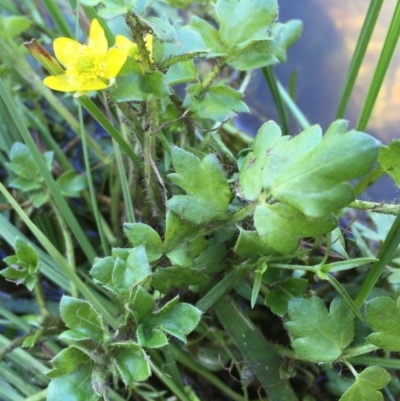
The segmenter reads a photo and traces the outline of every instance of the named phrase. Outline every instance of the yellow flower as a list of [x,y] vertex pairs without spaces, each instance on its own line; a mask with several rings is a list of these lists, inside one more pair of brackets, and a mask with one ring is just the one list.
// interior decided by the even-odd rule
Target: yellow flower
[[[117,35],[115,45],[116,43],[117,48],[123,52],[128,56],[140,61],[140,58],[138,52],[137,44],[131,41],[125,37],[121,35]],[[146,48],[149,53],[150,63],[154,63],[153,56],[152,58],[153,52],[153,34],[147,34],[144,39]]]
[[54,50],[56,57],[66,69],[63,74],[48,77],[44,79],[44,84],[52,89],[64,92],[77,92],[74,96],[78,96],[92,90],[101,90],[107,88],[113,84],[118,73],[124,64],[127,57],[126,53],[115,48],[108,49],[108,43],[103,30],[97,19],[93,19],[90,28],[89,36],[87,45],[83,45],[74,40],[64,37],[55,39],[54,44]]

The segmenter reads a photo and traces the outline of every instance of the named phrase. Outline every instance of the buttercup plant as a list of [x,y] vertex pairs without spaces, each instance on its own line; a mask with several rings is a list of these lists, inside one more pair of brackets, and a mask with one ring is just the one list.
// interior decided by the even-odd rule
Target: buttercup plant
[[[0,79],[0,96],[6,107],[4,156],[5,185],[0,184],[4,213],[0,214],[0,231],[8,252],[1,275],[35,296],[30,309],[21,311],[12,301],[8,311],[0,301],[1,326],[8,328],[0,336],[0,395],[6,400],[34,399],[86,401],[109,400],[224,400],[247,401],[267,396],[270,401],[327,400],[355,401],[380,400],[399,385],[395,371],[400,367],[390,353],[399,351],[400,320],[397,273],[400,216],[370,217],[369,227],[357,222],[344,228],[347,207],[396,214],[399,207],[358,201],[355,180],[371,180],[370,172],[377,165],[397,179],[398,143],[385,146],[339,117],[324,132],[319,125],[305,126],[290,137],[284,102],[271,66],[287,60],[287,50],[301,36],[301,21],[279,22],[277,0],[220,0],[174,9],[175,2],[85,0],[76,5],[77,18],[91,23],[86,45],[73,39],[68,25],[52,2],[45,2],[48,12],[38,8],[33,26],[23,16],[3,17],[1,50],[10,57],[3,67],[23,72],[17,82],[38,73],[23,60],[24,48],[11,45],[23,36],[39,36],[25,45],[51,76],[32,80],[35,95],[28,100]],[[249,112],[245,96],[252,70],[262,68],[280,112],[280,122],[265,121],[252,139],[231,123],[236,113]],[[50,33],[43,22],[51,18],[57,25],[58,37],[52,38],[56,60],[45,49]],[[286,102],[297,117],[300,113],[286,96]],[[51,295],[49,281],[63,294]],[[52,137],[61,131],[62,146]],[[57,92],[70,92],[76,99],[66,96]],[[336,373],[339,365],[345,380]],[[391,269],[387,280],[386,265]]]
[[66,69],[64,74],[57,75],[48,77],[44,79],[44,84],[52,89],[64,92],[76,92],[74,96],[80,96],[92,90],[102,90],[114,84],[115,78],[124,64],[127,56],[123,51],[113,48],[108,48],[108,44],[104,32],[97,19],[93,19],[90,29],[87,45],[83,45],[69,38],[57,38],[54,42],[54,51],[57,59]]

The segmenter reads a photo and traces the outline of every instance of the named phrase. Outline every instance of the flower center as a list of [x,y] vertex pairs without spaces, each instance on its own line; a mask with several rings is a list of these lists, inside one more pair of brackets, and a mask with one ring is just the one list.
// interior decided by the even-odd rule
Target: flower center
[[84,54],[79,57],[76,62],[75,67],[77,74],[86,80],[94,79],[102,75],[102,70],[101,66],[96,57],[92,55]]

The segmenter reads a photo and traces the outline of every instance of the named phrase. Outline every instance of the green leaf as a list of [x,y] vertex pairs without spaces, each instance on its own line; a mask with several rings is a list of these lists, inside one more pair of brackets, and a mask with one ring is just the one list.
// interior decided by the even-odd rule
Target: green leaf
[[389,382],[391,378],[390,374],[384,369],[378,366],[371,366],[368,367],[356,377],[354,384],[343,394],[339,401],[383,401],[384,399],[382,394],[379,390],[384,388]]
[[193,16],[190,21],[190,28],[197,32],[201,37],[204,43],[205,47],[209,53],[208,53],[207,57],[214,57],[223,55],[218,33],[216,29],[210,24],[206,21],[196,16]]
[[142,347],[134,343],[113,343],[112,347],[114,350],[112,359],[126,387],[134,384],[134,382],[146,380],[151,375],[150,364]]
[[23,191],[23,192],[37,189],[41,189],[41,185],[39,181],[32,180],[23,178],[24,177],[17,177],[9,183],[9,187],[17,189]]
[[91,377],[93,364],[91,363],[85,363],[80,366],[79,369],[51,380],[47,390],[47,401],[57,401],[61,400],[76,401],[98,401],[99,396],[95,392],[92,385]]
[[218,220],[224,220],[229,217],[226,212],[216,211],[207,199],[196,198],[191,196],[177,195],[168,200],[167,205],[168,209],[190,223],[198,225],[204,225],[210,222]]
[[215,245],[211,245],[203,252],[199,256],[195,258],[194,267],[201,269],[203,273],[208,274],[219,272],[224,270],[227,251],[225,244],[221,243]]
[[135,294],[133,298],[131,303],[129,304],[128,309],[131,310],[135,318],[136,322],[139,322],[151,313],[152,313],[155,307],[155,302],[152,296],[142,287],[138,286]]
[[251,296],[251,308],[255,308],[254,307],[258,299],[259,293],[261,287],[263,275],[267,269],[267,264],[264,262],[262,265],[261,269],[257,269],[255,272],[254,281]]
[[168,210],[166,216],[166,229],[163,247],[165,254],[173,250],[179,246],[182,242],[187,241],[191,239],[197,234],[200,229],[200,227],[194,225],[186,222],[183,220],[176,214]]
[[233,53],[227,60],[227,64],[236,69],[242,71],[259,68],[273,64],[277,64],[278,60],[275,54],[278,49],[278,43],[271,38],[261,40],[256,40],[251,42],[245,47]]
[[23,178],[27,180],[38,180],[39,170],[30,153],[28,147],[24,144],[19,142],[15,142],[12,147],[9,156],[11,163],[6,163],[7,168]]
[[280,36],[280,41],[277,53],[276,54],[277,59],[281,62],[287,62],[287,49],[295,43],[299,38],[302,32],[303,27],[302,25],[302,21],[298,20],[291,20],[281,24],[274,24],[273,31],[274,29],[275,34]]
[[165,76],[165,80],[167,84],[172,85],[177,85],[183,83],[195,81],[197,77],[197,71],[194,64],[193,60],[189,60],[185,61],[179,62],[170,66]]
[[23,283],[32,292],[37,280],[37,274],[39,266],[39,258],[36,251],[28,242],[18,236],[15,241],[15,248],[16,254],[3,259],[9,266],[0,272],[1,275],[9,280],[14,281],[18,284]]
[[151,99],[158,99],[166,97],[171,94],[169,89],[165,81],[164,75],[158,71],[152,71],[144,74],[138,73],[134,73],[116,78],[116,84],[110,88],[110,94],[117,102],[140,101],[147,101]]
[[57,180],[57,182],[60,187],[61,192],[64,196],[75,197],[79,197],[81,191],[87,188],[87,179],[83,176],[77,174],[73,169],[62,174]]
[[61,318],[70,329],[76,330],[86,336],[91,338],[95,341],[100,343],[104,341],[107,335],[102,318],[93,308],[89,302],[67,296],[63,296],[60,302],[60,314]]
[[233,53],[239,46],[243,47],[248,43],[255,40],[265,39],[267,35],[267,30],[278,14],[278,6],[276,0],[241,0],[238,2],[234,0],[217,0],[215,10],[220,22],[219,38],[223,44],[224,51],[228,54]]
[[388,146],[381,146],[378,157],[378,161],[381,167],[386,173],[390,175],[392,179],[396,182],[397,186],[400,186],[400,140],[392,140]]
[[272,312],[280,316],[284,316],[288,310],[288,305],[291,299],[296,298],[302,298],[304,292],[308,285],[308,281],[304,279],[296,278],[289,278],[282,282],[278,284],[277,289],[274,289],[269,292],[265,300],[265,304],[270,308]]
[[385,297],[380,297],[373,299],[366,304],[366,319],[371,328],[378,332],[370,334],[367,338],[368,341],[373,344],[388,351],[400,351],[400,297],[396,303],[393,299]]
[[182,243],[179,247],[172,251],[167,254],[166,255],[172,264],[184,267],[193,267],[194,263],[195,263],[194,259],[207,249],[208,243],[204,238],[200,237],[187,242]]
[[169,267],[163,268],[158,268],[153,275],[152,280],[152,286],[156,289],[162,293],[167,294],[171,288],[176,288],[185,289],[192,285],[198,284],[207,279],[207,277],[201,270],[197,269],[189,268],[178,266],[173,266]]
[[321,139],[322,132],[319,126],[314,126],[310,127],[289,141],[289,137],[281,137],[281,131],[278,125],[274,121],[270,121],[262,125],[257,134],[253,147],[253,151],[247,155],[240,169],[239,180],[239,188],[241,196],[248,200],[256,200],[260,195],[264,188],[269,191],[272,184],[276,178],[281,172],[286,170],[290,164],[301,156],[313,149]]
[[199,96],[203,89],[200,83],[187,87],[188,96],[186,98],[184,103],[185,107],[190,107],[192,112],[197,113],[199,118],[212,119],[221,122],[239,112],[246,113],[250,112],[246,104],[242,101],[243,95],[234,89],[225,85],[217,85],[207,88],[203,96]]
[[142,324],[139,324],[137,331],[137,338],[140,345],[144,347],[153,348],[159,348],[164,346],[168,344],[168,339],[166,335],[162,330],[151,327],[146,327]]
[[142,223],[125,223],[123,226],[125,234],[132,245],[135,247],[142,245],[145,247],[146,253],[149,261],[152,262],[158,260],[162,255],[162,245],[160,237],[158,233],[154,229],[147,225]]
[[276,178],[272,186],[272,195],[277,199],[299,210],[309,217],[321,217],[345,206],[355,198],[354,188],[347,181],[360,177],[368,172],[372,167],[377,157],[379,149],[379,142],[367,134],[355,131],[351,131],[344,134],[340,132],[324,137],[320,143],[312,151],[301,156]]
[[254,215],[254,224],[261,239],[265,245],[280,252],[288,254],[293,253],[298,247],[300,237],[311,237],[327,233],[333,230],[337,225],[337,220],[335,216],[331,214],[319,219],[310,219],[296,209],[282,203],[277,203],[272,205],[262,204],[257,206]]
[[49,201],[49,194],[47,193],[37,193],[33,194],[30,194],[30,198],[35,208],[38,208],[42,206],[47,202]]
[[158,328],[176,337],[186,343],[186,335],[190,333],[197,325],[201,317],[201,311],[192,305],[184,303],[177,303],[179,298],[177,297],[169,302],[161,309],[145,318],[142,322],[144,326],[143,330],[156,329]]
[[[176,196],[168,201],[168,206],[171,210],[179,215],[187,216],[188,213],[192,222],[206,221],[213,215],[221,219],[225,215],[227,207],[230,201],[231,193],[224,173],[217,159],[213,154],[209,154],[200,161],[196,156],[175,146],[172,151],[172,160],[176,172],[168,175],[169,179],[195,198]],[[201,215],[195,216],[200,211],[206,212],[206,217]],[[187,200],[187,205],[184,204]],[[216,218],[213,217],[210,221]]]
[[117,258],[112,275],[112,281],[115,286],[120,292],[121,295],[125,298],[129,297],[129,292],[136,286],[143,282],[151,275],[151,271],[144,246],[140,246],[132,249],[130,252],[126,262],[119,258]]
[[246,231],[239,227],[240,233],[234,249],[237,254],[243,256],[265,255],[263,256],[271,255],[274,251],[273,249],[267,246],[263,243],[259,234],[255,231]]
[[115,261],[116,259],[112,256],[101,258],[101,259],[97,260],[90,271],[90,273],[94,279],[104,284],[108,284],[112,282],[112,274],[114,267]]
[[89,356],[76,347],[72,346],[67,347],[69,348],[64,349],[57,354],[51,361],[53,365],[57,370],[57,374],[58,376],[74,372],[74,371],[78,370],[79,366],[91,362]]
[[37,271],[39,260],[38,254],[34,248],[25,240],[17,236],[15,243],[15,247],[16,255],[18,259],[18,262],[21,262],[29,266],[32,273]]
[[293,337],[292,346],[298,356],[304,359],[317,362],[332,362],[338,359],[341,355],[343,350],[352,342],[354,334],[354,317],[352,313],[341,298],[335,298],[330,305],[329,313],[322,299],[315,296],[309,300],[301,298],[295,298],[289,301],[288,312],[290,319],[285,325]]
[[27,30],[33,24],[30,20],[24,16],[6,16],[2,15],[0,18],[0,27],[1,25],[0,33],[0,37],[4,37],[6,34],[9,38],[13,38],[19,35],[23,32]]

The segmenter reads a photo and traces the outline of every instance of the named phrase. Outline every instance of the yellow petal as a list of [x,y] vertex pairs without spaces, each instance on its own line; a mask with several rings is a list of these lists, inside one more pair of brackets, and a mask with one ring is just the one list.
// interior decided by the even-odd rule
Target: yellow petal
[[74,92],[80,89],[82,85],[82,79],[78,76],[70,74],[61,74],[59,75],[46,77],[43,81],[45,85],[54,90],[65,92]]
[[80,55],[83,51],[83,45],[76,41],[69,38],[62,37],[54,40],[53,46],[55,54],[57,58],[67,69],[72,68],[75,64],[76,60]]
[[108,48],[108,43],[103,29],[97,19],[93,19],[90,28],[89,36],[88,41],[88,45],[92,50],[94,54],[100,56],[106,53]]
[[131,41],[125,37],[121,35],[117,35],[116,37],[116,41],[115,43],[118,49],[125,53],[129,56],[135,58],[138,54],[137,44]]
[[102,60],[104,70],[102,76],[105,78],[110,79],[116,77],[126,61],[127,55],[123,52],[117,49],[113,48],[110,49]]
[[85,81],[79,88],[79,91],[85,91],[100,90],[105,89],[109,86],[108,85],[98,78],[93,78],[95,79]]

